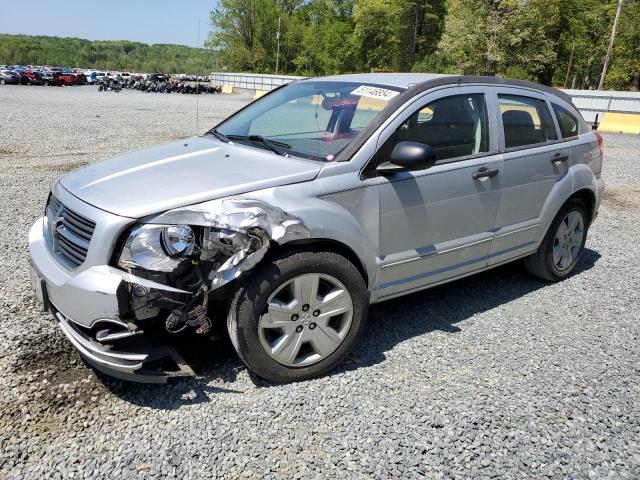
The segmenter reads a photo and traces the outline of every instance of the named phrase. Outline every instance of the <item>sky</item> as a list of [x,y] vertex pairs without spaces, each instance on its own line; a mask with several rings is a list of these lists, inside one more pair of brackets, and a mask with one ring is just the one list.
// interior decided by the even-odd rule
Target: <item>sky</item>
[[200,47],[210,31],[209,13],[215,6],[217,0],[21,0],[0,0],[0,33],[61,36],[59,37],[77,37],[92,40],[129,40],[147,43],[167,43],[194,46],[198,45],[198,19],[200,19]]

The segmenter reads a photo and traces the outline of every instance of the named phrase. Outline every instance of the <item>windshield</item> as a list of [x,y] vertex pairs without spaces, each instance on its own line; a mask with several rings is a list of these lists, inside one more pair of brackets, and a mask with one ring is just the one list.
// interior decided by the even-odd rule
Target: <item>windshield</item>
[[393,87],[370,85],[351,82],[305,81],[291,84],[276,91],[255,102],[222,123],[212,131],[219,138],[242,143],[283,153],[321,161],[331,161],[358,135],[401,89]]

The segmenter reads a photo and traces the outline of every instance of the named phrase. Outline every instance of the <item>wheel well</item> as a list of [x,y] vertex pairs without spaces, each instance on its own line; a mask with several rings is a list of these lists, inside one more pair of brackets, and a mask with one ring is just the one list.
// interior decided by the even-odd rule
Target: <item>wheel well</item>
[[367,272],[363,264],[358,256],[351,248],[340,242],[328,239],[306,239],[302,240],[297,240],[273,247],[268,253],[268,257],[272,257],[280,255],[284,253],[303,250],[317,250],[331,252],[338,254],[344,257],[352,263],[360,273],[367,287],[369,286],[369,281]]
[[581,201],[585,206],[587,210],[588,220],[589,225],[592,222],[594,215],[596,198],[594,193],[590,190],[586,189],[582,189],[574,193],[569,199],[577,199]]

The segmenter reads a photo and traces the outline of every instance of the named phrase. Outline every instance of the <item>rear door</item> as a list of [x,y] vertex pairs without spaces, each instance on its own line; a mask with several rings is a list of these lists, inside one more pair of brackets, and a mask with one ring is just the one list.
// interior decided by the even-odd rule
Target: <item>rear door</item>
[[495,224],[495,236],[491,249],[489,264],[495,264],[524,254],[534,250],[539,227],[540,217],[544,204],[555,184],[567,175],[570,167],[570,149],[567,144],[562,142],[554,116],[551,112],[551,106],[545,95],[531,90],[506,87],[494,87],[494,99],[498,108],[499,136],[500,148],[503,152],[504,166],[501,197]]

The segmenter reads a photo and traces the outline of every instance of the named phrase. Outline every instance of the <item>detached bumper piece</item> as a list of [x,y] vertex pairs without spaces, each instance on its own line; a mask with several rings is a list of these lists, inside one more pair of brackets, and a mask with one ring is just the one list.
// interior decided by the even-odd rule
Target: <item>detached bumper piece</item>
[[140,330],[127,332],[125,328],[115,330],[108,328],[100,330],[94,335],[87,329],[78,325],[52,306],[50,311],[58,325],[68,339],[78,351],[85,361],[98,371],[123,380],[145,383],[167,383],[168,379],[192,377],[196,375],[176,350],[168,346],[153,346]]

